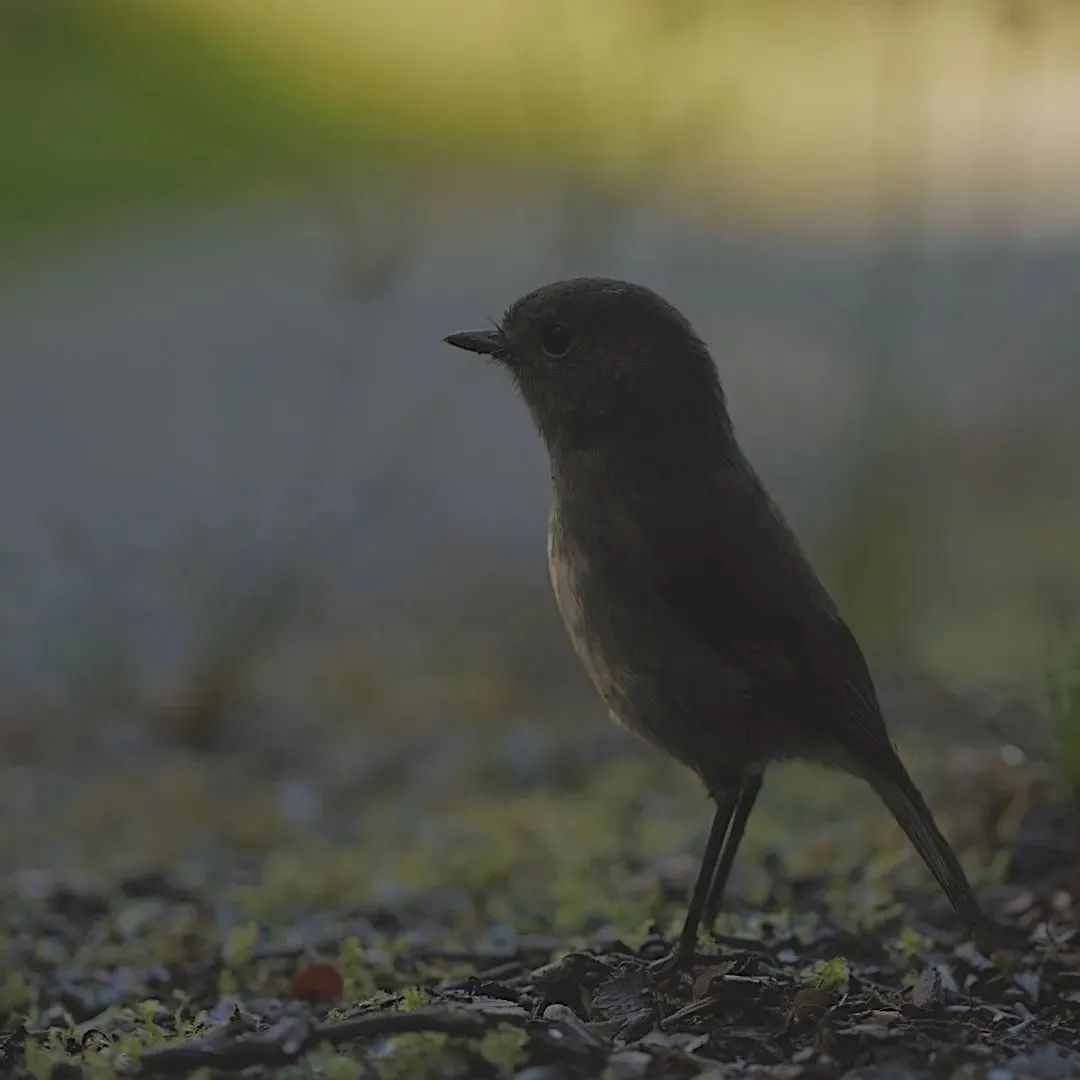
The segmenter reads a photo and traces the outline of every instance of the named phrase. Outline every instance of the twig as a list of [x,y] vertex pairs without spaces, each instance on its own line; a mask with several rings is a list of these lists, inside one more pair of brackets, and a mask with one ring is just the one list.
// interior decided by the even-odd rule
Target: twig
[[319,1024],[304,1015],[286,1017],[259,1035],[239,1038],[227,1033],[219,1033],[166,1046],[144,1053],[141,1063],[144,1074],[181,1072],[202,1067],[230,1070],[239,1070],[255,1065],[284,1064],[295,1060],[311,1047],[323,1043],[336,1044],[369,1039],[380,1036],[422,1032],[435,1032],[457,1037],[477,1037],[499,1023],[522,1025],[528,1020],[528,1016],[438,1006],[405,1012],[382,1010],[331,1023]]

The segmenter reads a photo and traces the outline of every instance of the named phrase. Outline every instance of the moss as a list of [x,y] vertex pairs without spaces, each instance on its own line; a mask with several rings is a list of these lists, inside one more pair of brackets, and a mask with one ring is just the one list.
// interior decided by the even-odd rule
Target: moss
[[9,971],[0,985],[0,1014],[13,1011],[20,1011],[26,1008],[30,1002],[30,991],[23,974],[19,971]]
[[358,1065],[356,1059],[327,1046],[306,1053],[304,1061],[306,1066],[304,1075],[318,1077],[322,1080],[356,1080],[358,1073]]
[[72,1058],[65,1049],[62,1034],[58,1029],[53,1029],[46,1036],[44,1040],[28,1039],[25,1048],[25,1062],[27,1070],[35,1080],[50,1080],[54,1065],[60,1065],[72,1062]]
[[804,974],[804,980],[810,985],[817,989],[833,991],[840,994],[847,992],[851,973],[850,966],[846,958],[842,957],[836,957],[827,960],[817,961]]
[[343,977],[344,984],[343,997],[349,1001],[356,1001],[372,997],[377,991],[373,969],[365,954],[364,946],[354,935],[344,938],[339,950],[338,965]]
[[506,1024],[501,1024],[485,1034],[479,1043],[479,1053],[485,1060],[498,1069],[512,1071],[524,1064],[528,1056],[525,1049],[529,1038],[522,1029]]
[[223,959],[228,966],[237,969],[246,966],[250,960],[252,950],[258,940],[259,932],[256,924],[250,922],[232,929],[226,939],[223,951]]
[[437,1033],[416,1033],[396,1037],[389,1041],[385,1055],[374,1062],[380,1080],[425,1080],[438,1074],[441,1066],[445,1066],[449,1040],[448,1035]]
[[933,950],[934,944],[931,940],[912,928],[905,926],[900,930],[893,948],[894,954],[907,965],[914,965],[918,964]]
[[401,993],[401,1008],[405,1010],[412,1010],[424,1007],[431,1003],[431,996],[428,991],[420,987],[412,986],[404,988]]

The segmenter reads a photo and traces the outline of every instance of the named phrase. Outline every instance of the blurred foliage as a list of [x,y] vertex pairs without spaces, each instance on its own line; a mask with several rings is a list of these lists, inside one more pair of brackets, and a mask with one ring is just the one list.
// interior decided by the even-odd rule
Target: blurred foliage
[[[286,0],[247,0],[227,5],[197,0],[207,18],[234,38],[259,48],[328,101],[389,116],[400,148],[497,171],[518,163],[550,169],[581,169],[619,189],[647,193],[674,189],[681,200],[714,208],[726,202],[764,220],[812,223],[807,211],[836,218],[876,208],[881,191],[899,179],[897,196],[907,198],[902,177],[932,150],[949,172],[949,142],[965,139],[964,116],[970,102],[959,86],[976,84],[985,104],[983,140],[997,124],[994,107],[1037,76],[1043,88],[1069,75],[1080,49],[1080,16],[1066,4],[1033,0],[1001,4],[969,0],[799,4],[784,0],[671,4],[656,0],[610,0],[584,5],[558,1],[529,5],[502,0],[448,6],[430,2],[394,7],[367,0],[315,0],[301,10]],[[913,139],[924,122],[950,130],[946,139]],[[1007,194],[1007,175],[979,176],[978,182]],[[895,123],[893,100],[898,98],[915,123]],[[941,115],[919,115],[919,103],[933,100]],[[1074,163],[1078,147],[1061,148]],[[1037,39],[1040,47],[1012,46]],[[889,175],[875,178],[884,161]]]
[[249,194],[304,167],[305,172],[348,137],[363,146],[363,126],[352,116],[347,124],[324,105],[316,108],[300,87],[287,85],[271,67],[184,15],[179,5],[134,3],[123,0],[6,0],[0,13],[0,126],[4,133],[4,195],[0,202],[0,245],[9,250],[43,234],[63,234],[70,226],[105,226],[138,208],[174,204],[242,190]]
[[579,173],[612,188],[677,201],[684,213],[726,207],[746,217],[813,228],[825,221],[873,220],[883,207],[902,209],[914,184],[941,183],[946,211],[961,218],[1015,202],[1017,188],[1069,204],[1080,147],[1067,137],[1017,148],[1023,117],[1045,114],[1070,86],[1080,48],[1080,11],[1057,0],[913,0],[903,3],[800,5],[781,0],[673,5],[655,0],[522,4],[508,0],[388,5],[369,0],[159,0],[7,0],[0,12],[0,117],[5,135],[5,196],[0,202],[0,235],[5,245],[86,223],[104,224],[135,208],[277,187],[286,178],[320,182],[348,163],[436,162],[450,187],[454,173],[487,174],[489,186],[518,175]]
[[1049,721],[1059,750],[1062,767],[1076,799],[1080,803],[1080,623],[1075,612],[1059,602],[1052,611],[1046,685]]

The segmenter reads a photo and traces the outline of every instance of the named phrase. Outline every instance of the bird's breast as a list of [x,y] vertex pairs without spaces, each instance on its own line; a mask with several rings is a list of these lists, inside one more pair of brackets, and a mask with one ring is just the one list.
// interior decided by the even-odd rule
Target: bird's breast
[[656,596],[647,581],[656,568],[649,561],[640,534],[617,505],[597,499],[582,512],[574,505],[565,513],[555,500],[549,521],[548,542],[549,573],[557,605],[573,645],[587,673],[616,721],[699,772],[709,782],[718,769],[768,758],[758,745],[747,707],[749,689],[745,674],[731,667],[709,647],[693,637]]
[[555,505],[549,521],[548,540],[548,564],[551,583],[557,606],[573,646],[593,684],[611,711],[613,719],[636,730],[634,703],[634,664],[618,629],[618,617],[613,596],[606,596],[603,575],[584,543],[567,529]]
[[587,586],[587,568],[584,554],[564,531],[557,509],[553,507],[549,522],[547,550],[549,575],[558,610],[574,646],[584,662],[589,666],[589,634],[586,615],[584,593]]

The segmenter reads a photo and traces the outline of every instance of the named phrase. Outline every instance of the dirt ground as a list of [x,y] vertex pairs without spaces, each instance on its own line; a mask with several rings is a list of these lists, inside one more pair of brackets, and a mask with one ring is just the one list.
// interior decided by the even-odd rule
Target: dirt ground
[[[903,749],[997,926],[995,941],[967,941],[943,898],[886,813],[856,781],[809,767],[785,767],[769,774],[716,934],[701,934],[697,963],[671,983],[657,982],[648,968],[677,932],[708,824],[708,804],[690,776],[601,722],[567,717],[561,724],[501,723],[448,732],[445,725],[279,729],[272,738],[240,734],[213,752],[183,750],[138,726],[76,735],[50,752],[14,748],[3,771],[0,1074],[37,1080],[142,1075],[363,1078],[456,1077],[578,1078],[907,1076],[1056,1077],[1080,1075],[1080,871],[1077,811],[1054,771],[1009,748],[948,753],[916,746]],[[502,699],[468,704],[475,713],[505,714]]]

